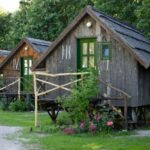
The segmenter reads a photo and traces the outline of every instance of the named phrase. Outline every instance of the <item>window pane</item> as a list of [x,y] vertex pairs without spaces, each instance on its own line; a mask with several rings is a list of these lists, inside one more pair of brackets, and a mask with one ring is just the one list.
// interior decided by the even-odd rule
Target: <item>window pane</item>
[[32,60],[29,60],[29,67],[32,67]]
[[24,68],[24,75],[28,75],[28,68]]
[[89,67],[95,67],[94,58],[94,56],[90,56],[89,59]]
[[29,68],[29,75],[31,75],[31,68]]
[[24,60],[24,67],[27,67],[28,65],[28,61],[26,60]]
[[82,68],[87,68],[87,57],[86,56],[82,58]]
[[108,45],[102,45],[102,53],[103,57],[108,58],[110,57],[110,50]]
[[92,43],[89,43],[89,50],[90,54],[94,54],[94,42],[90,42]]
[[88,47],[88,43],[83,43],[83,48],[82,46],[83,50],[83,55],[87,55]]

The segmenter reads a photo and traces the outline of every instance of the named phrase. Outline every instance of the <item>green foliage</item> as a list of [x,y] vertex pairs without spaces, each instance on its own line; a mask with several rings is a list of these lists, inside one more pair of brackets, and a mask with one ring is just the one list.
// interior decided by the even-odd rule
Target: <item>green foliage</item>
[[142,2],[142,6],[140,7],[138,7],[137,11],[136,9],[136,14],[138,19],[137,23],[137,27],[142,30],[143,30],[143,31],[147,37],[149,37],[150,39],[150,1],[148,0],[143,0]]
[[14,101],[9,104],[9,110],[12,111],[29,111],[34,110],[34,107],[31,101],[27,100],[18,100],[18,99]]
[[5,35],[6,40],[8,44],[9,45],[6,45],[8,49],[14,49],[20,40],[25,37],[28,36],[28,28],[27,30],[28,23],[28,19],[27,14],[29,10],[30,3],[29,0],[21,0],[20,3],[20,9],[18,11],[11,15],[9,31],[8,30],[8,34]]
[[26,109],[26,103],[25,102],[20,100],[16,100],[16,101],[10,103],[9,108],[10,111],[25,111]]
[[10,27],[11,14],[10,14],[0,11],[0,49],[7,49],[7,45],[9,44],[7,40],[7,35],[9,31]]
[[2,75],[0,73],[0,87],[3,87],[4,85],[4,80]]
[[6,98],[1,97],[0,100],[0,109],[3,110],[8,110],[8,109],[10,102],[8,102]]
[[72,121],[69,114],[66,112],[60,112],[57,118],[57,124],[61,126],[64,125],[71,125],[72,123]]
[[[136,25],[135,22],[136,24],[137,16],[135,15],[135,11],[141,4],[141,0],[108,0],[110,1],[106,0],[96,0],[95,3],[95,7],[102,11],[106,12],[107,14],[119,19],[132,25]],[[130,14],[130,18],[129,16]]]
[[144,31],[144,33],[150,38],[150,33],[149,29],[150,23],[149,15],[150,17],[149,4],[150,6],[149,0],[91,0],[83,0],[79,2],[78,0],[43,0],[45,1],[37,0],[21,0],[20,7],[18,11],[12,14],[8,14],[1,11],[0,12],[0,49],[12,49],[16,47],[16,45],[23,37],[28,36],[35,38],[38,38],[46,40],[53,41],[74,18],[74,17],[78,15],[81,10],[87,5],[91,5],[104,12],[111,16],[135,26]]
[[58,126],[54,125],[49,126],[51,125],[47,125],[45,126],[41,126],[32,130],[34,130],[34,132],[41,133],[56,133],[60,130]]
[[80,121],[85,119],[89,105],[90,98],[95,97],[98,91],[97,88],[97,78],[96,74],[91,72],[91,73],[84,78],[82,82],[81,82],[77,85],[74,86],[72,90],[70,95],[65,97],[61,102],[64,109],[68,111],[72,120],[76,121]]

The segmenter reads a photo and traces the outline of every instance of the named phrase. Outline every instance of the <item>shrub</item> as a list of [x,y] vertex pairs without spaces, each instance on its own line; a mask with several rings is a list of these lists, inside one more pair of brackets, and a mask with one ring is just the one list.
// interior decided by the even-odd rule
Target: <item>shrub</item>
[[0,101],[0,109],[6,111],[4,110],[8,110],[8,109],[10,102],[8,102],[6,98],[1,98]]
[[68,113],[66,112],[62,112],[60,113],[59,114],[57,120],[57,124],[61,126],[64,125],[71,125],[72,123],[72,121]]
[[25,102],[26,110],[29,111],[34,110],[34,106],[31,100],[25,100]]
[[20,100],[16,100],[16,101],[10,103],[9,108],[10,111],[25,111],[26,109],[26,103],[25,102]]
[[62,99],[58,100],[61,104],[64,109],[68,111],[70,116],[74,122],[76,121],[78,122],[85,119],[86,116],[88,112],[87,111],[89,106],[90,100],[90,98],[95,97],[98,91],[96,84],[97,86],[97,75],[93,72],[90,73],[90,74],[84,77],[82,82],[78,83],[78,85],[74,85],[74,86],[71,91],[71,94],[67,96],[62,98]]

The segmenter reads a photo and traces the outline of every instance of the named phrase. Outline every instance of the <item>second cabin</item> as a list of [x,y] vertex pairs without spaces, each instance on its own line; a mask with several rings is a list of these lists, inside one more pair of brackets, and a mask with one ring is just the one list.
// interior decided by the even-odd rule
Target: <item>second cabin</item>
[[[46,72],[53,74],[59,73],[76,72],[83,70],[84,71],[88,68],[92,68],[96,69],[99,74],[99,79],[103,80],[106,83],[108,83],[121,90],[127,93],[132,97],[128,102],[128,107],[135,108],[143,106],[150,106],[150,64],[150,41],[140,32],[134,28],[111,17],[105,14],[90,7],[87,7],[78,15],[60,35],[53,43],[49,48],[47,52],[43,55],[33,67],[33,70],[40,70],[44,68]],[[114,97],[118,97],[119,93],[106,86],[102,86],[100,82],[101,93],[97,96],[100,98],[106,96]],[[57,79],[52,81],[56,81],[56,84],[61,85],[65,84],[65,80],[61,79]],[[119,100],[113,104],[121,107],[125,105]],[[55,99],[61,93],[57,93],[48,99],[51,100]]]
[[[46,41],[38,39],[29,38],[25,38],[21,40],[15,49],[11,51],[11,52],[8,56],[3,62],[0,67],[0,71],[2,75],[3,74],[4,81],[4,85],[8,85],[14,82],[19,78],[20,78],[20,86],[16,84],[13,85],[6,89],[5,90],[5,94],[17,94],[18,89],[19,87],[22,93],[33,93],[33,85],[31,72],[31,68],[33,64],[39,57],[42,54],[47,50],[51,43],[51,42]],[[1,90],[0,93],[2,92]]]

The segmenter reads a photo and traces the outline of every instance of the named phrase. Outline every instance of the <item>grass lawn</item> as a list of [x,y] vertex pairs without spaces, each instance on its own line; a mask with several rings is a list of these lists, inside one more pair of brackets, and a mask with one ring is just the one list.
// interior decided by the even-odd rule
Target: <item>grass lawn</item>
[[[0,125],[17,126],[29,127],[33,127],[34,125],[34,112],[12,112],[4,111],[0,111]],[[38,120],[39,120],[39,124],[43,125],[42,126],[46,125],[50,125],[51,123],[51,121],[47,113],[46,112],[44,113],[39,113]]]
[[[30,127],[34,125],[34,114],[33,112],[25,113],[20,113],[6,112],[0,111],[0,125],[21,126],[26,127],[23,133],[22,137],[29,139],[30,139],[30,143],[35,144],[37,144],[41,146],[40,150],[150,150],[150,137],[138,137],[121,135],[117,134],[105,135],[100,134],[98,135],[86,134],[66,135],[60,132],[55,133],[41,134],[34,132],[29,133],[29,129],[28,127]],[[39,116],[39,122],[42,127],[46,126],[50,124],[51,124],[48,115],[45,113],[40,113]],[[53,126],[55,125],[50,125]]]

